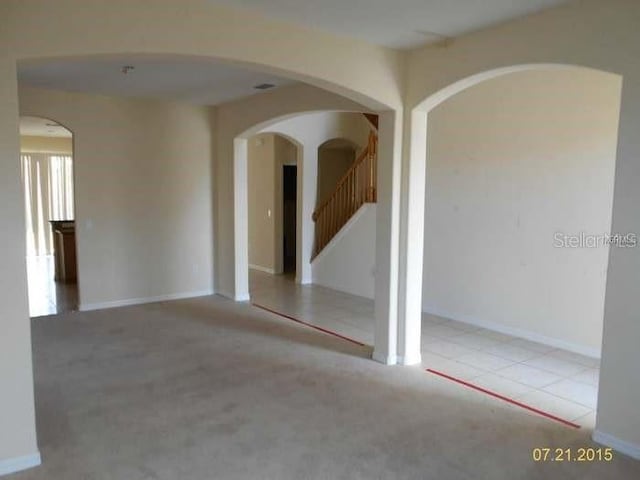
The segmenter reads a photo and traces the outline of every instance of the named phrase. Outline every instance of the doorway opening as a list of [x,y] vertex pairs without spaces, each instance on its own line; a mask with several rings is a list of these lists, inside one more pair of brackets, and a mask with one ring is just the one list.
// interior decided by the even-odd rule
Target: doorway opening
[[26,237],[26,256],[28,283],[29,310],[30,318],[78,310],[77,269],[75,229],[73,150],[73,133],[53,120],[39,117],[23,116],[20,120],[21,152],[21,178],[24,194]]
[[283,274],[295,274],[296,268],[296,235],[297,197],[297,165],[283,165],[282,169],[283,201],[282,207],[283,245]]
[[594,429],[597,406],[606,278],[610,245],[603,241],[579,242],[570,239],[581,237],[600,238],[610,234],[620,101],[621,77],[604,72],[568,66],[541,67],[502,73],[455,93],[431,107],[423,121],[420,141],[425,151],[424,246],[422,305],[422,360],[431,372],[478,386],[537,410],[567,425]]
[[297,146],[283,136],[272,133],[261,133],[248,140],[247,164],[248,198],[249,268],[252,273],[260,272],[264,274],[275,275],[287,274],[286,278],[293,281],[297,273],[298,221],[299,210],[298,193],[297,157],[298,153]]

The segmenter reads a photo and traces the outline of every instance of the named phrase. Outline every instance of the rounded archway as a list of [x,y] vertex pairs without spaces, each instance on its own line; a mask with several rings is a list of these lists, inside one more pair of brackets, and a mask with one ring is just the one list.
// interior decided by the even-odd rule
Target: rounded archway
[[424,228],[425,182],[426,175],[428,118],[429,113],[444,102],[457,94],[482,83],[508,75],[525,72],[564,71],[573,71],[592,72],[607,75],[620,81],[621,77],[616,74],[577,65],[549,63],[533,63],[501,67],[481,72],[458,80],[423,99],[412,109],[408,116],[409,137],[406,164],[403,175],[405,189],[403,195],[404,203],[407,207],[403,217],[404,227],[401,242],[406,253],[401,258],[400,267],[401,285],[405,285],[401,292],[399,315],[399,347],[401,363],[410,364],[418,363],[421,357],[419,346],[415,340],[420,337],[420,318],[422,307],[422,293]]
[[247,163],[248,227],[248,252],[250,269],[269,274],[295,274],[297,267],[297,174],[300,144],[280,134],[262,133],[253,136],[248,140]]
[[77,264],[75,226],[75,211],[73,143],[73,133],[60,123],[49,118],[25,115],[20,117],[21,177],[24,193],[26,250],[29,309],[30,316],[35,317],[72,311],[78,309]]
[[[412,336],[422,337],[425,352],[430,356],[446,342],[464,349],[456,361],[467,362],[472,358],[496,360],[507,379],[515,357],[533,368],[539,367],[582,387],[582,395],[567,399],[567,393],[550,386],[540,396],[551,392],[579,406],[566,411],[576,419],[587,404],[595,415],[598,358],[601,350],[609,247],[603,241],[611,232],[615,167],[622,81],[620,76],[596,70],[569,66],[509,67],[461,81],[424,101],[413,113],[411,161],[420,166],[409,179],[415,196],[408,202],[412,221],[407,227],[414,251],[408,250],[407,272],[418,272],[411,285],[419,285],[407,303],[417,310],[406,314],[403,335],[405,349],[419,357],[418,347],[410,351]],[[458,344],[455,327],[481,329],[490,340],[479,340],[481,333],[465,333]],[[488,378],[497,372],[478,364]],[[589,365],[591,378],[576,373]],[[584,419],[583,426],[592,427],[595,416]],[[545,357],[553,349],[562,361]],[[448,318],[449,333],[438,323]],[[419,324],[421,315],[425,334],[421,334]],[[502,394],[511,397],[515,392],[506,390]],[[531,402],[539,398],[532,393]]]

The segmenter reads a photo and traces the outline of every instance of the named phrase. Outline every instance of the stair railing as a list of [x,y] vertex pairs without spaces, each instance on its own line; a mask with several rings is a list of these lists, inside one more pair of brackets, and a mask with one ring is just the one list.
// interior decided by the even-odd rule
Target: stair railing
[[377,135],[371,131],[367,146],[348,170],[339,181],[331,195],[318,206],[312,217],[315,223],[315,244],[312,258],[315,258],[364,203],[375,203],[377,199]]

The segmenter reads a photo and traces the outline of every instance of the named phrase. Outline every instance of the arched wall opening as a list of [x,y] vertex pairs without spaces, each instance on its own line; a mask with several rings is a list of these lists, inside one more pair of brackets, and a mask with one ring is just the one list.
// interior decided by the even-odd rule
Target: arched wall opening
[[[399,193],[394,191],[399,185],[400,164],[398,143],[400,123],[393,110],[401,108],[400,56],[391,51],[334,38],[330,35],[289,27],[211,6],[185,9],[183,4],[141,13],[138,8],[127,5],[94,8],[80,12],[84,19],[59,14],[60,9],[34,9],[17,3],[8,7],[11,14],[2,38],[17,47],[2,58],[2,99],[9,107],[2,112],[2,155],[7,158],[16,158],[19,152],[17,130],[18,94],[16,81],[18,66],[26,62],[107,54],[127,59],[132,51],[147,55],[166,55],[225,61],[252,66],[313,84],[351,98],[374,109],[387,109],[391,119],[388,124],[395,132],[389,136],[388,163],[385,167],[392,174],[384,176],[394,184],[385,187],[393,204],[383,210],[388,228],[395,228],[378,247],[386,252],[384,265],[390,265],[397,252]],[[5,264],[10,277],[17,280],[14,285],[6,283],[6,318],[17,319],[8,328],[13,334],[5,339],[7,345],[13,345],[22,374],[7,378],[7,390],[15,393],[6,398],[7,411],[17,413],[10,429],[24,433],[6,446],[0,442],[0,450],[8,457],[37,451],[34,428],[24,426],[34,424],[32,382],[22,377],[31,377],[29,329],[18,324],[28,314],[21,273],[24,269],[22,254],[24,234],[8,235],[5,251],[9,259]],[[238,275],[232,265],[236,247],[233,242],[233,154],[216,161],[215,182],[225,185],[209,203],[211,208],[223,207],[212,215],[215,226],[206,221],[202,224],[219,237],[208,245],[218,260],[226,255],[231,260],[211,262],[216,272],[204,272],[201,265],[191,265],[190,277],[197,277],[200,282],[205,274],[224,291],[236,296]],[[6,210],[4,220],[21,222],[25,219],[19,208],[21,196],[18,185],[7,181],[2,188],[4,204],[15,206]],[[85,279],[82,283],[97,291],[101,284],[108,287],[104,296],[96,296],[93,306],[113,306],[112,297],[131,286],[126,282],[114,286],[106,279]],[[34,25],[40,22],[57,24],[62,32],[53,43],[38,29],[33,29],[26,42],[20,24]],[[391,316],[395,320],[395,278],[389,278],[382,290],[389,298],[384,309],[384,322]],[[309,46],[305,59],[280,55],[293,39]],[[93,40],[78,42],[74,32],[76,23],[95,24]],[[312,111],[327,92],[319,92],[317,96],[301,94],[294,99]],[[337,50],[328,58],[322,52],[314,60],[315,45]],[[133,301],[151,294],[143,289],[124,300]],[[15,177],[16,165],[3,169],[7,179]],[[272,36],[274,26],[287,29],[288,34]],[[258,52],[252,39],[260,38],[265,50]],[[212,178],[210,172],[198,176],[198,184]],[[143,35],[121,35],[123,29],[133,32],[144,30]],[[181,30],[170,26],[176,18],[181,18]],[[149,276],[155,281],[167,278],[160,272]],[[332,104],[344,106],[353,103],[344,98]],[[94,19],[118,17],[118,21],[98,21]],[[178,289],[185,279],[177,279],[173,288]],[[232,141],[224,149],[234,150]],[[249,41],[235,42],[238,37]],[[155,225],[163,225],[159,217]],[[93,228],[91,222],[82,227]],[[395,349],[395,340],[388,345]],[[273,42],[269,48],[264,42]],[[203,256],[209,260],[207,251]]]
[[[234,139],[234,187],[235,249],[236,295],[230,296],[236,300],[247,300],[251,298],[248,272],[250,263],[248,252],[248,229],[246,223],[247,213],[247,166],[249,143],[256,134],[274,134],[284,136],[297,146],[297,191],[296,282],[302,284],[314,283],[314,266],[312,262],[314,241],[314,227],[313,214],[317,204],[318,158],[319,147],[330,139],[348,139],[352,146],[366,144],[372,126],[360,112],[325,111],[321,112],[311,112],[269,120],[250,128]],[[384,269],[374,277],[374,271],[380,263],[377,246],[384,250],[384,235],[379,242],[379,214],[385,215],[385,204],[389,197],[384,195],[381,214],[379,204],[373,211],[366,242],[367,251],[371,250],[365,265],[360,269],[365,277],[366,293],[354,292],[330,281],[321,285],[354,294],[375,298],[376,312],[370,326],[372,339],[374,329],[380,332],[375,336],[376,344],[385,344],[385,348],[396,327],[389,324],[388,293],[376,296],[376,289],[386,290],[389,278],[384,276]],[[391,178],[378,178],[378,189],[387,192],[385,183]],[[387,122],[382,129],[384,135],[392,134],[393,130]],[[359,120],[356,127],[343,117],[351,117]],[[387,356],[379,358],[386,362]],[[388,145],[388,136],[383,145]],[[376,238],[376,242],[371,241],[372,236]]]
[[428,114],[439,105],[461,92],[485,81],[520,72],[535,71],[576,69],[596,72],[609,73],[574,65],[554,64],[523,64],[494,69],[476,74],[459,80],[429,96],[417,105],[407,116],[408,123],[407,166],[403,175],[403,204],[405,211],[402,221],[405,226],[402,230],[401,244],[404,252],[400,259],[400,282],[398,346],[403,363],[410,364],[418,363],[421,359],[418,343],[420,336],[420,313],[422,309],[422,286],[424,249],[424,215],[427,151]]
[[21,181],[23,186],[26,227],[27,274],[29,303],[29,316],[37,317],[78,310],[78,285],[75,225],[75,214],[74,137],[73,132],[58,122],[50,118],[22,115],[20,119],[20,145]]
[[[586,382],[584,402],[595,410],[597,395],[597,359],[601,350],[609,247],[606,240],[611,233],[615,168],[622,80],[619,75],[578,67],[558,65],[526,65],[484,73],[464,80],[432,96],[412,112],[411,161],[416,170],[412,170],[408,229],[412,247],[407,253],[406,273],[413,271],[419,288],[411,291],[412,298],[406,297],[401,348],[420,358],[416,337],[438,349],[443,340],[456,345],[455,330],[450,338],[442,339],[433,324],[452,318],[451,326],[491,330],[491,341],[471,345],[471,333],[459,338],[462,363],[466,347],[485,355],[495,356],[506,377],[513,362],[529,362],[533,368],[558,369],[556,382]],[[427,312],[426,329],[420,332],[421,312]],[[567,392],[553,391],[566,400]],[[535,351],[538,342],[547,347]]]
[[[126,226],[132,229],[138,229],[151,224],[152,228],[170,229],[186,220],[191,220],[201,213],[206,213],[199,217],[199,224],[204,229],[210,226],[209,221],[214,222],[214,215],[206,211],[210,205],[215,208],[216,199],[209,197],[204,199],[198,194],[202,191],[200,187],[209,188],[213,178],[213,182],[230,183],[223,175],[215,175],[225,168],[224,163],[228,158],[221,160],[213,155],[207,158],[206,169],[204,163],[198,162],[198,169],[173,168],[169,166],[154,171],[162,175],[160,183],[169,186],[176,184],[186,188],[193,195],[197,193],[200,199],[205,201],[199,203],[200,208],[196,211],[182,210],[187,215],[181,215],[178,222],[166,222],[166,216],[157,214],[157,208],[152,207],[154,222],[149,215],[149,210],[145,210],[141,204],[132,208],[124,203],[129,193],[120,195],[100,195],[101,187],[108,182],[118,184],[124,187],[149,186],[154,182],[141,181],[137,182],[132,178],[140,178],[145,169],[140,162],[136,163],[132,162],[125,166],[124,157],[121,149],[129,150],[129,144],[124,145],[117,143],[113,143],[117,148],[107,148],[100,150],[100,157],[109,161],[98,162],[99,158],[95,155],[99,150],[92,151],[95,165],[85,164],[85,174],[90,168],[97,178],[103,175],[108,177],[92,184],[86,183],[83,193],[89,195],[94,194],[97,201],[104,201],[101,210],[108,213],[115,213],[109,220],[115,222],[118,227]],[[124,273],[124,281],[116,281],[112,278],[94,275],[93,282],[90,278],[90,291],[106,294],[101,298],[89,298],[85,309],[105,308],[132,303],[140,303],[145,301],[150,297],[148,292],[135,293],[132,299],[125,295],[130,291],[133,284],[133,276],[140,272],[132,271]],[[80,108],[69,108],[64,119],[65,123],[76,126],[82,132],[89,128],[97,127],[108,124],[114,135],[122,133],[125,139],[131,138],[123,132],[128,128],[136,132],[139,126],[143,130],[146,126],[146,122],[139,122],[134,125],[130,125],[127,118],[116,121],[103,118],[98,121],[83,121],[83,115],[96,110],[88,102]],[[53,92],[35,91],[21,94],[20,103],[20,109],[25,112],[30,113],[38,110],[34,106],[41,101],[46,101],[54,111],[68,107],[68,100],[72,98],[83,98],[94,97],[89,93],[85,94],[57,91]],[[351,107],[352,102],[343,98],[334,98],[335,96],[306,85],[293,86],[291,93],[293,100],[294,108],[299,108],[300,103],[305,104],[306,98],[313,97],[315,101],[322,103],[325,97],[331,99],[327,103],[336,107]],[[195,125],[190,123],[183,123],[184,131],[189,130],[189,125],[194,126],[199,135],[206,133],[206,141],[201,144],[200,152],[210,156],[212,147],[222,145],[223,141],[213,145],[208,115],[198,115],[198,120]],[[209,259],[208,252],[203,252],[199,259],[198,265],[188,266],[192,269],[188,278],[196,277],[200,280],[204,278],[205,282],[211,280],[209,273],[206,269],[215,263]],[[104,248],[100,248],[107,258],[112,252],[116,258],[110,258],[134,270],[136,261],[127,262],[125,256],[130,253],[120,247],[116,241]],[[80,228],[86,232],[99,237],[101,228],[110,228],[105,224],[99,223],[85,211],[85,217]],[[135,99],[118,99],[114,98],[102,98],[107,103],[113,101],[115,105],[109,110],[113,113],[136,110],[129,103],[136,103]],[[160,145],[165,141],[170,143],[170,148],[165,149],[168,156],[180,148],[177,144],[171,143],[171,136],[157,136],[157,131],[142,135],[137,138],[153,139],[153,143]],[[139,241],[137,247],[142,250],[136,260],[142,258],[164,247],[166,242],[147,242]],[[121,213],[126,213],[140,215],[146,215],[146,220],[142,222],[137,222],[127,217],[126,223],[122,221]],[[156,160],[159,152],[142,150],[138,160]],[[148,275],[141,273],[152,281],[172,280],[170,276],[161,273]],[[85,159],[90,152],[89,142],[84,142],[79,146]],[[106,270],[111,277],[123,278],[122,271],[114,268]],[[179,200],[178,196],[168,195],[166,191],[156,197],[162,201],[168,199]],[[176,173],[185,173],[185,179],[172,183],[170,177]],[[150,126],[163,121],[162,115],[158,114],[148,120]],[[189,202],[181,202],[180,208],[173,208],[163,212],[180,213],[182,207],[188,206]],[[205,235],[191,236],[191,240],[199,241],[206,240]],[[389,167],[394,169],[397,165],[389,154]],[[168,266],[159,261],[155,266],[160,270]],[[177,109],[171,119],[177,119],[182,115]],[[173,288],[182,288],[184,282],[177,281]],[[202,294],[208,294],[212,291],[208,288],[198,291]],[[385,323],[392,310],[387,309],[384,318]],[[225,203],[225,208],[231,211],[233,203]],[[207,242],[207,248],[213,250],[213,242]],[[121,288],[116,293],[110,291],[114,287]],[[178,229],[176,231],[189,232],[188,228]],[[117,296],[118,300],[114,301],[108,295]],[[193,253],[195,250],[186,247],[186,251]],[[136,285],[149,286],[143,282],[138,282]],[[164,238],[162,234],[158,234],[155,239]],[[118,176],[124,177],[119,181],[115,181]],[[209,164],[214,156],[214,165]],[[119,238],[128,236],[124,232]],[[81,259],[89,256],[80,254]],[[134,173],[134,176],[127,176],[127,173]],[[208,169],[217,170],[214,174]],[[157,295],[156,299],[166,298]],[[193,188],[194,184],[198,186],[197,190]],[[119,208],[120,212],[111,212]],[[216,238],[215,247],[219,245]],[[184,160],[184,152],[180,150]],[[171,174],[165,178],[163,174]],[[138,194],[143,192],[138,188]],[[194,295],[189,291],[189,297]],[[131,141],[131,146],[138,148],[134,145]],[[127,211],[123,212],[124,207]]]
[[314,238],[313,212],[317,205],[318,159],[319,147],[329,140],[337,138],[348,138],[353,145],[363,143],[369,130],[369,124],[364,120],[354,125],[353,119],[365,118],[359,113],[332,111],[302,113],[276,118],[263,122],[250,128],[234,139],[234,185],[240,195],[235,196],[235,213],[236,225],[243,227],[241,231],[236,230],[236,242],[238,257],[236,261],[236,272],[240,274],[241,284],[236,284],[244,293],[234,295],[237,300],[248,299],[248,280],[241,272],[246,270],[245,263],[243,240],[245,236],[243,221],[245,209],[244,200],[247,194],[247,179],[248,143],[250,138],[257,134],[271,134],[280,136],[296,146],[297,156],[297,190],[298,194],[297,211],[297,230],[296,245],[297,249],[296,282],[303,284],[312,283],[311,261]]

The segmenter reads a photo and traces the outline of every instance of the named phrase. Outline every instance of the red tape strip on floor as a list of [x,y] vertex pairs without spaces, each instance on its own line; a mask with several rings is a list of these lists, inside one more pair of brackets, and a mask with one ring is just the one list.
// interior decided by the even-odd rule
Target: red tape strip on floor
[[360,346],[367,346],[366,344],[324,328],[305,322],[296,318],[261,305],[254,303],[252,305],[256,307],[269,312],[280,316],[286,318],[295,322],[306,326],[322,332],[328,334],[332,335]]
[[427,368],[426,371],[473,389],[489,395],[537,414],[547,418],[558,422],[570,427],[580,429],[580,425],[574,423],[538,409],[491,391],[465,381],[451,376],[433,369]]

